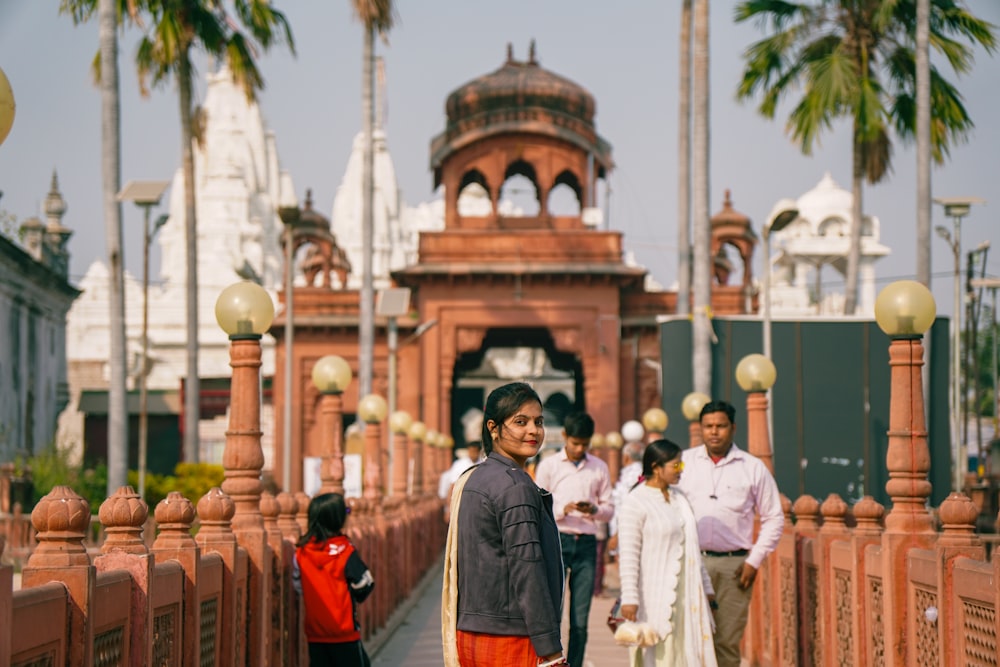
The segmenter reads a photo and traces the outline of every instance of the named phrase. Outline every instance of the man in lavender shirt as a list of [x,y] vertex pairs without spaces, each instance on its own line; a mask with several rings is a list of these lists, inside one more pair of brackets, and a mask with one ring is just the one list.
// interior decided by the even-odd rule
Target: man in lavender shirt
[[[777,486],[773,476],[763,462],[732,444],[736,430],[734,406],[724,401],[712,401],[705,405],[699,416],[704,444],[683,452],[684,473],[678,485],[689,501],[697,521],[698,535],[704,563],[715,589],[717,606],[714,642],[719,667],[738,667],[740,663],[739,647],[746,624],[754,579],[764,558],[776,548],[783,530],[784,518]],[[760,529],[755,543],[753,538],[755,513],[760,515]]]
[[554,515],[559,531],[564,566],[569,572],[569,639],[567,659],[571,667],[583,667],[589,614],[595,583],[598,523],[609,521],[613,515],[612,490],[608,466],[600,459],[587,453],[595,428],[591,415],[581,412],[567,415],[563,423],[564,449],[544,459],[536,466],[535,483],[552,494]]

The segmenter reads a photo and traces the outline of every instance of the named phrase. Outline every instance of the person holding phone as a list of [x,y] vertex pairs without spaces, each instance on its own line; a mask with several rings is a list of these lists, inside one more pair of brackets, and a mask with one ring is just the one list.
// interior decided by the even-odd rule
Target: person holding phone
[[569,637],[567,660],[571,667],[583,667],[587,637],[588,619],[595,586],[595,572],[597,564],[597,537],[601,522],[608,522],[613,514],[612,489],[608,467],[602,460],[588,453],[595,426],[593,418],[588,413],[578,412],[567,416],[563,423],[564,449],[544,459],[536,466],[535,483],[552,494],[554,515],[559,530],[564,568],[568,571],[569,593]]

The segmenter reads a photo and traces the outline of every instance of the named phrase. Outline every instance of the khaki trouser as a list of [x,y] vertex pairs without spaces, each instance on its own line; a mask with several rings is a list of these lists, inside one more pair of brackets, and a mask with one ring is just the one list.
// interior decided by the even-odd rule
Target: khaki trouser
[[739,588],[737,575],[746,559],[745,556],[712,557],[703,555],[703,561],[711,579],[719,607],[714,614],[716,626],[714,637],[715,652],[719,667],[740,667],[740,645],[747,620],[749,607],[752,595],[752,587],[745,590]]

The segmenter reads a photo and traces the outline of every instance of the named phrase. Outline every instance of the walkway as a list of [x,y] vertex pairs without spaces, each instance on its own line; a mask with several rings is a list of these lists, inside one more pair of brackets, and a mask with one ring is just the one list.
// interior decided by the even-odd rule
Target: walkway
[[[400,611],[401,618],[390,620],[389,627],[395,630],[383,637],[375,636],[368,646],[373,666],[390,667],[441,667],[443,663],[440,628],[442,567],[437,564]],[[611,564],[605,578],[607,586],[603,597],[594,597],[589,620],[589,636],[585,663],[587,667],[610,667],[627,664],[626,649],[616,645],[606,623],[607,615],[618,592],[617,565]],[[563,619],[563,641],[565,646],[567,641],[568,621]]]

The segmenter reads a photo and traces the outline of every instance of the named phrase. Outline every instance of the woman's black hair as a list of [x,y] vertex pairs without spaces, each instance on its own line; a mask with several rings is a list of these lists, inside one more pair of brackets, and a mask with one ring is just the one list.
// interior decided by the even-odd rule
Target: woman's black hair
[[298,546],[303,546],[310,542],[324,542],[333,537],[340,535],[345,522],[348,511],[343,495],[336,493],[325,493],[313,497],[309,504],[308,511],[308,524],[306,533],[299,539]]
[[[665,464],[679,457],[681,453],[681,448],[678,444],[666,439],[659,439],[652,442],[647,445],[643,454],[642,465],[642,475],[644,479],[648,479],[652,477],[654,468],[660,465]],[[632,488],[638,485],[641,481],[635,484]]]
[[485,454],[489,455],[493,448],[493,437],[488,423],[492,421],[499,436],[502,432],[504,422],[518,411],[521,406],[529,402],[537,402],[541,407],[542,403],[538,395],[530,385],[522,382],[514,382],[496,388],[489,395],[485,404],[482,425],[482,443]]

